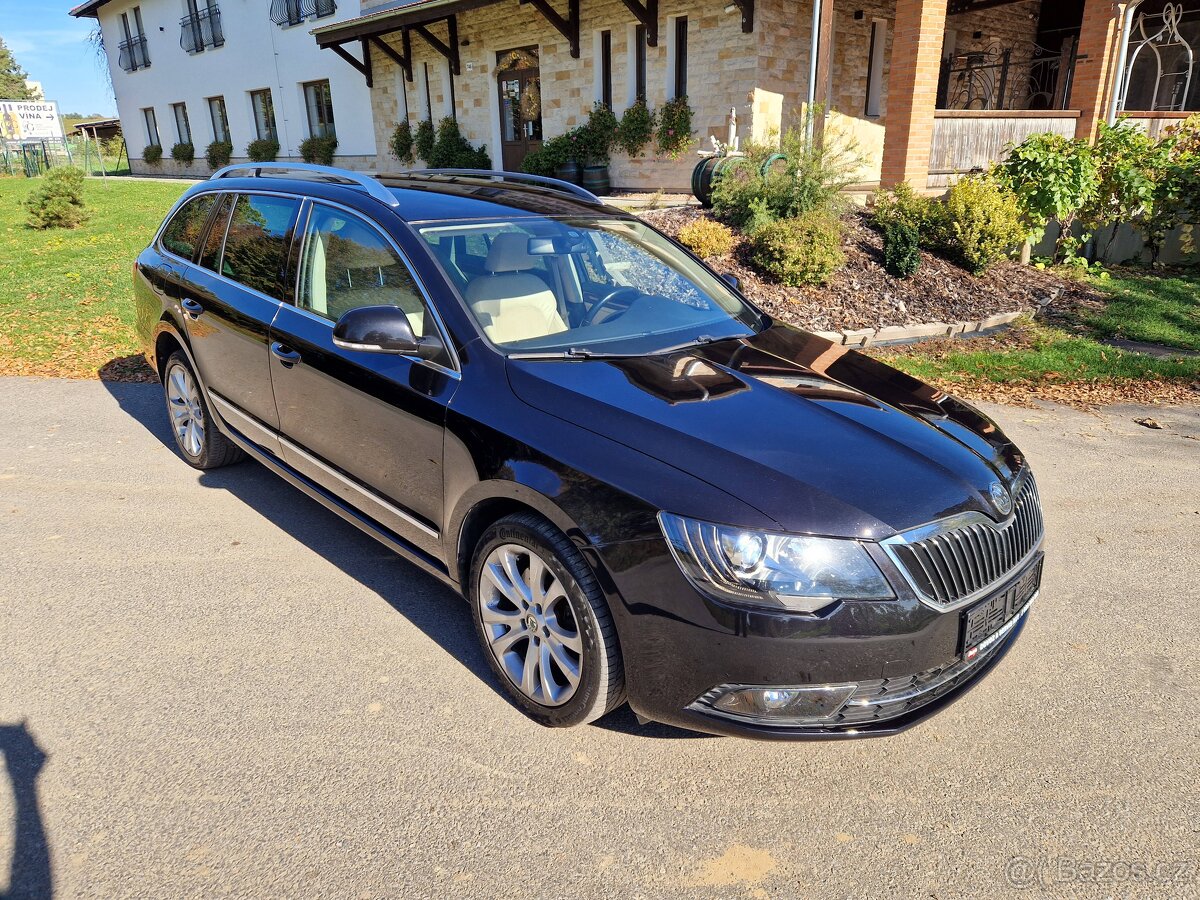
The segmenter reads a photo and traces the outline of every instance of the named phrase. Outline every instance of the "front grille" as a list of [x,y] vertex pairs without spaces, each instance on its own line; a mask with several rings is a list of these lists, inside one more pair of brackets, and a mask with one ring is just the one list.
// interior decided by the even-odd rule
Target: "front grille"
[[1001,582],[1018,568],[1038,546],[1043,536],[1043,523],[1037,487],[1030,473],[1021,481],[1014,495],[1013,513],[1005,523],[998,525],[981,516],[957,523],[923,528],[883,543],[922,597],[941,608],[950,608],[964,603]]

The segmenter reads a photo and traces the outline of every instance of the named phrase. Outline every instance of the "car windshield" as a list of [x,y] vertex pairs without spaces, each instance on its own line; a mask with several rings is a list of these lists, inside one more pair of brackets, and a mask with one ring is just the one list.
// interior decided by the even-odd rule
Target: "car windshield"
[[760,327],[761,315],[741,301],[728,285],[648,226],[636,221],[592,218],[564,219],[539,218],[508,221],[437,223],[417,228],[448,278],[454,284],[489,340],[511,356],[557,356],[644,355],[719,339],[753,335]]

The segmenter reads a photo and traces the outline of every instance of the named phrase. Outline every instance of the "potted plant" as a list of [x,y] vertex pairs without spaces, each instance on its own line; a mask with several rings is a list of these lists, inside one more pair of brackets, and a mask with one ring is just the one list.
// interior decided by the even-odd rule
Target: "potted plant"
[[598,101],[592,108],[587,124],[582,128],[582,156],[584,163],[581,182],[583,187],[599,195],[607,195],[611,189],[609,166],[611,152],[617,143],[620,127],[619,121],[611,109]]

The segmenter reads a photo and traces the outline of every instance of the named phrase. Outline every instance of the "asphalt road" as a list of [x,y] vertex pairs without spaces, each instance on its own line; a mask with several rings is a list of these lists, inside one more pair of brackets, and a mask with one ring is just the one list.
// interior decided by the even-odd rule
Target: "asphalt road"
[[1032,879],[1024,894],[1195,895],[1200,891],[1200,712],[1195,659],[1200,640],[1200,410],[1151,411],[1166,428],[1154,431],[1131,422],[1142,411],[991,410],[1023,446],[1039,474],[1050,536],[1043,594],[1018,645],[988,680],[932,721],[895,738],[844,743],[764,744],[639,725],[626,710],[595,726],[552,732],[523,719],[499,694],[476,647],[465,603],[255,464],[198,475],[169,450],[157,386],[0,379],[0,740],[11,785],[0,775],[0,889],[16,896],[112,897],[321,896],[779,897],[1009,895]]

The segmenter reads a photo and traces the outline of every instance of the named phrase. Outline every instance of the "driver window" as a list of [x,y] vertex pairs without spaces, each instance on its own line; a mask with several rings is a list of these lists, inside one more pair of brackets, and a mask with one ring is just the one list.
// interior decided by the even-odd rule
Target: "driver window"
[[392,305],[405,310],[415,336],[423,336],[435,327],[427,318],[424,305],[409,269],[378,231],[353,215],[340,210],[314,203],[306,231],[296,305],[333,321],[352,309],[369,306]]

